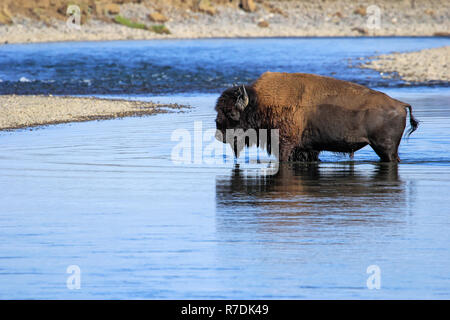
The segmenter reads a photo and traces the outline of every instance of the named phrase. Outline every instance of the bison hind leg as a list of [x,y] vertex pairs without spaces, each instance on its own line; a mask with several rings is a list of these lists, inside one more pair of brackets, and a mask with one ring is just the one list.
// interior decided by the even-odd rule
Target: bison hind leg
[[371,142],[370,145],[372,148],[380,158],[381,162],[400,162],[400,157],[399,159],[398,153],[399,141],[397,142],[392,141],[391,139],[388,139],[381,142],[379,141],[375,142]]
[[319,158],[320,151],[314,151],[310,150],[306,151],[299,148],[294,148],[289,158],[289,161],[308,162],[313,162],[320,161]]
[[400,162],[400,159],[397,152],[392,150],[385,150],[372,147],[379,157],[382,162]]
[[381,125],[376,127],[375,128],[368,137],[369,143],[372,148],[377,154],[382,162],[400,162],[400,159],[398,155],[398,151],[401,140],[406,123],[406,112],[404,112],[397,116],[393,116],[387,121]]

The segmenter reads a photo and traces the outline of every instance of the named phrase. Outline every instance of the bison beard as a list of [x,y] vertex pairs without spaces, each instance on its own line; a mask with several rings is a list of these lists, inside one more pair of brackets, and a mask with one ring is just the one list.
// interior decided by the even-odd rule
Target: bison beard
[[[250,85],[233,87],[224,91],[217,101],[215,109],[217,111],[216,128],[223,135],[218,135],[225,144],[226,129],[255,129],[279,129],[279,161],[317,161],[320,151],[328,151],[352,154],[369,144],[382,161],[399,161],[398,148],[406,125],[407,109],[409,110],[411,128],[408,135],[415,131],[418,125],[412,114],[411,106],[406,103],[396,100],[382,93],[354,83],[316,75],[297,73],[277,73],[267,72]],[[241,150],[235,150],[237,157]]]

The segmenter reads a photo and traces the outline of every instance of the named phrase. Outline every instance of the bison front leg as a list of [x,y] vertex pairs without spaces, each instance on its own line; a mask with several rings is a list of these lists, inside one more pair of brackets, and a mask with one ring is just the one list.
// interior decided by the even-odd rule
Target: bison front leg
[[280,155],[279,160],[282,162],[292,161],[303,162],[312,162],[319,161],[319,153],[321,152],[308,150],[308,151],[289,145],[284,145],[280,147]]
[[290,161],[307,162],[314,162],[319,161],[319,153],[321,152],[308,150],[309,151],[302,150],[299,148],[294,148],[290,156]]
[[290,161],[292,153],[293,153],[294,147],[293,145],[284,143],[285,144],[280,145],[279,154],[279,161],[284,162]]

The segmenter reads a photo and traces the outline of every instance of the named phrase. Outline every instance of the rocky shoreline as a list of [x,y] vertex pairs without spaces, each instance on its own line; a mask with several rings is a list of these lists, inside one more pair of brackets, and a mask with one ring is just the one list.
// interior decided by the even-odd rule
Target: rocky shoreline
[[[179,39],[183,38],[240,37],[357,36],[418,36],[449,35],[450,25],[450,2],[414,0],[393,1],[379,0],[374,8],[372,1],[329,0],[319,1],[307,0],[287,1],[251,0],[215,1],[192,1],[102,0],[107,2],[102,8],[96,3],[94,7],[89,7],[90,0],[77,0],[81,3],[86,3],[86,8],[82,6],[79,29],[67,24],[67,17],[63,14],[66,7],[51,7],[52,1],[39,0],[36,6],[41,2],[49,3],[47,7],[32,8],[27,11],[22,10],[16,14],[6,7],[0,10],[0,43],[19,43],[65,41],[123,40],[140,39]],[[197,6],[182,5],[191,2]],[[26,0],[14,0],[27,3]],[[98,14],[89,14],[90,10]],[[64,0],[53,0],[59,3]],[[247,7],[241,5],[247,2]]]
[[445,47],[426,49],[417,52],[399,53],[395,53],[371,57],[369,61],[358,66],[362,68],[374,69],[380,72],[383,78],[391,78],[398,75],[407,84],[414,82],[418,83],[433,82],[450,82],[450,45]]
[[169,105],[146,102],[112,99],[87,98],[40,96],[36,96],[0,95],[0,131],[62,123],[110,119],[133,116],[140,116],[156,114],[179,110],[187,107],[174,104]]

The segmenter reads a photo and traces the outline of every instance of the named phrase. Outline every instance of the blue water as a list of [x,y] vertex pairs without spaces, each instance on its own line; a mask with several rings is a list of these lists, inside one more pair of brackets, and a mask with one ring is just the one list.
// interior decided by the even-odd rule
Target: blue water
[[[132,41],[36,44],[15,45],[0,45],[0,94],[12,93],[19,94],[129,94],[153,95],[194,92],[209,93],[216,93],[236,83],[247,83],[254,80],[267,70],[273,71],[313,73],[335,77],[373,87],[396,87],[404,85],[402,81],[381,79],[376,71],[348,67],[362,62],[359,58],[398,51],[411,51],[446,45],[450,44],[449,38],[426,38],[308,38],[282,39],[190,40]],[[446,83],[435,83],[442,86]]]
[[[165,79],[146,83],[157,93],[123,92],[114,80],[109,79],[110,87],[103,96],[188,104],[194,107],[186,112],[142,117],[68,124],[0,133],[0,298],[136,299],[259,298],[377,299],[450,298],[450,208],[447,201],[450,188],[450,91],[446,85],[389,88],[390,83],[373,73],[380,90],[413,106],[414,115],[421,121],[419,129],[400,145],[400,165],[379,164],[377,155],[368,147],[356,152],[354,160],[331,153],[322,154],[320,164],[283,164],[276,176],[261,176],[252,169],[268,165],[240,158],[236,165],[232,160],[222,164],[181,164],[172,162],[171,154],[177,143],[170,138],[175,130],[184,129],[195,137],[194,122],[201,122],[203,131],[214,128],[214,102],[229,79],[180,81],[184,74],[175,72],[167,74],[170,94],[163,95]],[[166,52],[174,70],[188,69],[200,73],[201,57],[214,62],[211,73],[242,74],[241,82],[258,74],[254,69],[224,68],[228,63],[236,65],[238,58],[219,60],[197,48],[213,48],[217,52],[253,52],[254,58],[244,60],[263,69],[291,68],[296,63],[324,75],[342,69],[339,77],[363,81],[370,72],[339,65],[347,58],[394,50],[403,51],[440,45],[447,39],[334,39],[215,40],[151,42],[117,42],[3,46],[0,52],[21,61],[27,55],[37,61],[60,50],[86,53],[85,66],[96,60],[96,46],[113,53],[130,46],[153,61],[160,61],[159,49]],[[12,68],[26,70],[15,77],[1,68],[0,78],[26,90],[44,90],[48,87],[17,81],[17,77],[52,79],[61,84],[66,74],[48,76],[38,65]],[[381,289],[368,289],[366,268],[376,264],[381,271]],[[81,289],[69,290],[67,267],[76,264],[81,270]],[[270,47],[266,42],[275,41],[284,58],[278,61],[263,50]],[[297,59],[300,49],[290,56],[280,48],[296,48],[300,42],[309,54]],[[87,67],[74,72],[74,78],[96,73]],[[190,66],[180,65],[181,57],[195,57]],[[88,94],[102,92],[93,80]],[[125,75],[140,70],[123,68]],[[91,53],[81,49],[91,45]],[[55,84],[54,91],[66,86]]]

